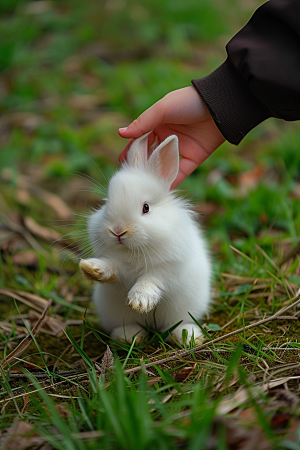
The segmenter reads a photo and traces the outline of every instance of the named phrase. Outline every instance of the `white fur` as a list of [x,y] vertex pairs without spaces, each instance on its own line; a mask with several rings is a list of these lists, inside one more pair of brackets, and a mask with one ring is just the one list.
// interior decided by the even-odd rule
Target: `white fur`
[[[183,321],[173,334],[179,342],[182,342],[182,328],[188,329],[188,342],[194,332],[195,341],[200,342],[202,335],[201,331],[188,314],[189,311],[198,321],[208,309],[210,298],[210,286],[211,272],[208,254],[204,240],[195,220],[194,214],[184,200],[177,198],[174,191],[170,191],[170,186],[177,176],[179,157],[177,136],[171,136],[158,146],[147,162],[147,135],[135,141],[129,151],[127,161],[109,182],[107,201],[103,207],[91,215],[88,225],[89,235],[94,251],[94,258],[81,261],[81,269],[86,275],[84,265],[90,265],[92,271],[96,268],[101,275],[102,279],[98,275],[93,278],[102,282],[95,285],[93,296],[94,302],[103,328],[114,338],[131,342],[135,334],[142,336],[146,333],[139,324],[157,327],[159,331],[164,331],[179,321]],[[142,213],[143,203],[150,205],[150,211],[147,215]],[[112,275],[116,275],[116,281],[104,283]]]

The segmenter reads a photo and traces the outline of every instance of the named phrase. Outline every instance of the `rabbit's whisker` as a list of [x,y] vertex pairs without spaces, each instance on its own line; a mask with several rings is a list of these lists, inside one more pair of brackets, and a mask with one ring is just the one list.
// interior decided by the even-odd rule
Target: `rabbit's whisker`
[[70,224],[56,224],[58,225],[52,224],[48,224],[52,227],[50,228],[55,227],[72,227],[78,225],[84,225],[84,226],[86,225],[86,221],[76,221],[76,223]]
[[73,231],[66,234],[51,242],[51,243],[48,248],[49,248],[55,243],[65,239],[69,236],[76,236],[77,234],[82,236],[78,236],[80,237],[84,237],[84,236],[88,237],[88,232],[84,230],[80,230],[76,231]]
[[91,217],[92,213],[74,213],[75,216],[84,217],[82,218],[89,219]]
[[60,249],[59,249],[58,253],[62,253],[63,251],[67,249],[74,252],[75,251],[81,248],[85,249],[83,248],[90,246],[90,244],[88,243],[84,245],[83,246],[81,242],[78,243],[78,245],[74,246],[74,244],[77,244],[78,240],[67,245]]
[[107,192],[107,191],[97,180],[90,176],[86,174],[84,174],[80,172],[80,173],[74,175],[76,175],[81,178],[90,183],[96,188],[96,191],[102,194]]
[[150,245],[150,243],[146,243],[148,244],[144,244],[148,247],[155,253],[162,263],[166,262],[164,260],[159,253],[158,254],[156,250],[158,249],[153,245],[155,244]]
[[145,253],[141,245],[140,248],[144,256],[145,263],[146,269],[146,273],[147,271],[147,261]]
[[146,253],[147,254],[149,259],[152,266],[153,268],[154,266],[153,261],[147,248],[145,244],[142,245]]
[[[96,179],[90,175],[86,174],[82,172],[79,172],[76,174],[75,175],[79,176],[89,182],[94,184],[99,187],[105,191],[107,191],[105,187]],[[106,178],[105,181],[107,182]]]
[[97,164],[90,156],[86,154],[86,157],[94,164],[101,174],[108,185],[108,181],[98,165]]

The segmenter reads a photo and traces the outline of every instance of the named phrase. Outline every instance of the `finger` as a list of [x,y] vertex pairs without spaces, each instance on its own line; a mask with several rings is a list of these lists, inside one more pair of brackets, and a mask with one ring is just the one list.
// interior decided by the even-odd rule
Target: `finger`
[[121,137],[126,138],[132,138],[134,139],[139,137],[154,129],[162,123],[164,114],[163,111],[163,104],[160,100],[145,111],[135,120],[126,128],[121,128],[118,130]]

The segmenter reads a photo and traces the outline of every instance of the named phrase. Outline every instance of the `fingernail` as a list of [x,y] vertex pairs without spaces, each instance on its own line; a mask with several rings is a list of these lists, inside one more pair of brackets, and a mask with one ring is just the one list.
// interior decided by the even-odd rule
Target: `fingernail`
[[125,128],[119,128],[119,131],[123,132],[127,130],[127,127],[123,127]]

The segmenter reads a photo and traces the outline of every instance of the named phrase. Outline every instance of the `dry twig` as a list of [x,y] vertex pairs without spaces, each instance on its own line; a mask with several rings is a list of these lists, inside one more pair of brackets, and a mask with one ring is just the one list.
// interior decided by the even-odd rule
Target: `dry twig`
[[48,303],[41,316],[34,326],[32,330],[30,335],[26,336],[19,344],[6,358],[2,363],[2,367],[4,367],[9,364],[13,361],[25,351],[31,343],[33,339],[38,333],[45,319],[52,304],[52,299],[48,299]]
[[40,312],[43,312],[44,308],[47,307],[47,300],[34,294],[29,293],[8,288],[0,288],[0,294],[7,296],[8,296],[25,304],[31,308],[36,310]]

